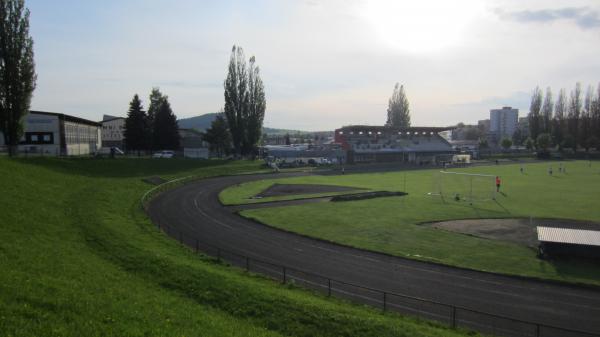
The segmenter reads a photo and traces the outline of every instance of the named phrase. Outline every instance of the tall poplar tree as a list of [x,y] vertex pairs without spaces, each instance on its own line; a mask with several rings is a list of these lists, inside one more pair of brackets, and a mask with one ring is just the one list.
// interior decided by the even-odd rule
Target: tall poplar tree
[[24,0],[0,0],[0,130],[3,134],[5,143],[8,147],[9,155],[13,155],[24,131],[23,120],[29,111],[32,94],[35,88],[36,78],[33,47],[33,40],[29,33],[29,10],[25,7]]
[[529,126],[530,136],[533,139],[537,139],[538,134],[542,133],[541,122],[541,115],[540,115],[542,103],[542,93],[539,87],[537,86],[533,91],[530,104],[530,109],[528,117],[529,122]]
[[396,83],[394,89],[393,93],[391,97],[388,102],[387,117],[387,121],[386,125],[401,128],[405,128],[410,127],[411,123],[410,116],[410,109],[408,100],[405,93],[403,85]]
[[566,96],[565,89],[560,89],[558,97],[555,104],[554,113],[552,132],[552,137],[555,143],[562,147],[565,134],[567,133],[567,130],[565,117],[567,110],[567,101]]
[[260,72],[259,67],[255,65],[255,57],[253,56],[249,59],[248,80],[247,111],[247,117],[245,137],[243,146],[245,154],[254,154],[256,147],[262,136],[262,129],[266,107],[266,102],[263,82],[260,76]]
[[579,121],[581,113],[582,106],[581,93],[581,83],[577,82],[575,88],[571,93],[568,108],[567,127],[568,131],[568,135],[573,139],[575,143],[575,147],[579,144],[581,144],[581,140],[579,134]]
[[236,155],[241,156],[253,154],[261,137],[263,121],[266,108],[266,101],[263,82],[261,78],[259,69],[255,64],[255,58],[251,57],[248,65],[242,48],[237,46],[233,46],[229,64],[227,77],[224,83],[224,95],[225,101],[224,112],[232,139],[233,149]]
[[246,106],[248,91],[248,79],[245,60],[245,56],[242,48],[234,45],[232,51],[228,68],[228,74],[224,84],[224,95],[225,99],[224,112],[232,138],[233,151],[237,155],[242,155],[242,148],[245,135],[246,121],[246,114],[247,116]]
[[590,146],[590,139],[592,135],[592,105],[594,97],[594,90],[591,85],[587,88],[583,104],[579,125],[580,141],[581,146],[588,150]]
[[550,134],[552,129],[552,117],[554,105],[553,100],[551,88],[548,86],[546,92],[541,109],[541,116],[542,120],[541,127],[541,132]]

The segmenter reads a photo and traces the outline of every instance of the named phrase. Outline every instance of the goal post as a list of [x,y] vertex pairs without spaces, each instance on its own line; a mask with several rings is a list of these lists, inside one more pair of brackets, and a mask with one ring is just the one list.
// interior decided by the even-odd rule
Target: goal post
[[445,199],[450,199],[469,201],[469,202],[495,200],[496,196],[495,176],[493,175],[468,173],[448,171],[439,171],[434,179],[434,187],[433,192],[429,195],[438,195]]

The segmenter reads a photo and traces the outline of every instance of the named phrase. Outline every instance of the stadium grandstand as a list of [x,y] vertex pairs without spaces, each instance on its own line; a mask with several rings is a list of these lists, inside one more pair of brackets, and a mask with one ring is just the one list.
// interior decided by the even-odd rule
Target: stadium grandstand
[[438,133],[452,129],[443,127],[420,127],[398,128],[387,126],[369,126],[356,125],[346,126],[335,130],[335,143],[339,143],[347,153],[347,163],[390,162],[402,162],[422,165],[437,164],[451,161],[456,150]]

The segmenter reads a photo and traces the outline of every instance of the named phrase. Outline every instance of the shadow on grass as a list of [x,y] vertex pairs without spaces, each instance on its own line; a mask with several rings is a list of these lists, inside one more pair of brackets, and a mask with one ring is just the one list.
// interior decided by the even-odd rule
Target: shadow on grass
[[19,158],[13,160],[18,161],[23,164],[36,166],[55,171],[59,173],[72,174],[91,177],[110,178],[144,177],[151,175],[170,175],[201,168],[211,167],[234,162],[223,160],[203,160],[178,158],[168,159],[136,158],[117,158],[115,159],[103,158]]
[[570,278],[577,278],[583,280],[596,281],[600,280],[600,259],[565,257],[556,257],[546,261],[548,261],[555,268],[558,275]]

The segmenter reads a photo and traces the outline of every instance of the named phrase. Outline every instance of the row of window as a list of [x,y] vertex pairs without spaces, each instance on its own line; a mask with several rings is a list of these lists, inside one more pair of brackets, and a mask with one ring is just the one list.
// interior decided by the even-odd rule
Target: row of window
[[101,127],[105,130],[111,130],[115,129],[122,130],[124,129],[124,126],[120,125],[119,126],[111,125],[104,125]]
[[27,144],[53,144],[54,142],[54,136],[52,132],[27,132],[24,136],[24,143]]
[[97,128],[95,127],[73,124],[65,124],[65,140],[67,144],[92,143],[98,141],[98,135]]

